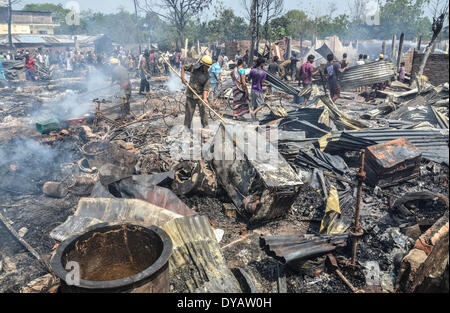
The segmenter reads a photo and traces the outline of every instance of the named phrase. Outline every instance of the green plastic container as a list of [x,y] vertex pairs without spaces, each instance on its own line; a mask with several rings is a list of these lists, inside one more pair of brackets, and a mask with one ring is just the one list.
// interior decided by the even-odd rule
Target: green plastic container
[[36,127],[38,132],[42,134],[48,134],[53,131],[56,131],[60,129],[60,122],[56,119],[52,119],[50,120],[36,123]]

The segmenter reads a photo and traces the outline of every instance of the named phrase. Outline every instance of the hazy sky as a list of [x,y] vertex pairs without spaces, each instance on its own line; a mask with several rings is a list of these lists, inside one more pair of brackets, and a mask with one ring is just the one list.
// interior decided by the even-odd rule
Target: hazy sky
[[[328,14],[331,3],[336,3],[337,9],[333,16],[345,13],[350,14],[350,10],[349,3],[353,2],[349,0],[285,0],[285,10],[294,9],[300,9],[305,11],[311,15],[323,15]],[[133,0],[77,0],[81,10],[86,10],[90,9],[94,11],[108,13],[112,13],[117,12],[118,8],[123,7],[129,11],[134,12],[134,4]],[[237,15],[244,16],[246,13],[242,6],[242,0],[222,0],[226,7],[233,8]],[[22,0],[20,3],[15,5],[14,9],[21,9],[26,3],[51,3],[58,4],[60,3],[65,4],[70,1],[64,0]],[[211,16],[211,9],[209,12],[203,13],[203,16],[206,20],[210,14]],[[249,2],[252,0],[246,0]]]
[[[285,0],[285,9],[300,9],[311,12],[314,10],[319,10],[319,13],[326,14],[331,2],[338,2],[336,14],[344,13],[349,10],[348,4],[348,0],[335,1],[331,0]],[[134,4],[133,0],[78,0],[81,10],[91,9],[95,11],[110,13],[116,12],[119,7],[123,7],[128,10],[134,12]],[[241,4],[242,0],[223,0],[225,6],[233,8],[236,14],[241,15],[246,14]],[[21,9],[25,3],[51,3],[58,4],[60,3],[65,4],[69,2],[65,0],[23,0],[15,6],[15,9]]]

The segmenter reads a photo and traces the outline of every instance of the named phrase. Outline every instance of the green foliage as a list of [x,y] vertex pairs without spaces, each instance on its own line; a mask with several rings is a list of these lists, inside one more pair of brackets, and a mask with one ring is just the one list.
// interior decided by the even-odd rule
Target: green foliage
[[84,12],[82,18],[85,24],[84,30],[84,34],[92,35],[95,34],[106,34],[115,42],[123,44],[131,44],[137,42],[137,34],[136,19],[134,15],[121,8],[117,13],[111,14]]
[[271,21],[270,25],[272,30],[271,33],[274,39],[280,39],[284,36],[291,36],[294,38],[305,38],[312,39],[315,35],[320,38],[336,35],[343,39],[381,39],[386,40],[392,38],[393,34],[405,33],[405,38],[411,40],[423,33],[423,39],[429,39],[432,33],[431,28],[432,23],[428,17],[424,17],[424,7],[430,0],[391,0],[381,6],[380,19],[380,26],[369,26],[365,25],[345,14],[332,18],[328,15],[314,18],[309,17],[303,11],[295,10],[288,11],[285,15]]
[[69,34],[74,33],[74,27],[66,25],[66,16],[70,13],[70,9],[65,9],[62,4],[57,4],[57,5],[49,3],[45,3],[41,4],[26,4],[22,10],[29,11],[44,11],[53,13],[53,21],[61,26],[55,29],[55,34]]
[[70,10],[63,8],[65,7],[61,4],[56,5],[54,4],[48,3],[45,3],[41,4],[26,4],[23,9],[23,10],[28,11],[43,11],[50,12],[54,13],[54,21],[58,23],[65,22],[65,18],[66,16],[70,11]]
[[216,18],[207,23],[207,27],[205,24],[204,26],[207,31],[207,36],[210,40],[215,41],[223,42],[227,40],[239,40],[246,39],[248,35],[249,30],[248,26],[243,18],[239,17],[234,14],[233,10],[229,9],[224,9],[216,13]]
[[428,3],[428,0],[396,0],[389,2],[381,7],[380,26],[378,37],[381,39],[386,39],[393,36],[395,34],[405,33],[405,39],[412,39],[422,33],[425,35],[431,33],[431,21],[427,18],[423,17],[423,11],[424,5]]
[[291,36],[295,38],[305,37],[312,34],[312,23],[305,12],[298,10],[290,10],[284,15],[271,21],[270,26],[272,30],[272,34],[275,38],[271,38],[272,40],[276,39],[280,39],[285,36]]
[[[378,39],[387,40],[391,39],[393,34],[400,35],[403,31],[408,41],[422,34],[424,39],[430,39],[432,32],[430,19],[423,14],[424,7],[430,0],[390,0],[381,6],[381,26],[371,26],[363,25],[346,14],[340,15],[332,18],[328,15],[311,18],[302,10],[291,10],[282,16],[271,20],[268,25],[261,25],[261,33],[264,38],[273,41],[280,39],[286,36],[291,36],[296,39],[313,39],[315,35],[320,38],[336,35],[343,39]],[[26,4],[23,10],[46,11],[54,12],[54,21],[62,25],[54,31],[58,34],[106,34],[117,43],[126,44],[136,43],[138,37],[135,15],[122,9],[112,14],[106,14],[98,12],[83,11],[81,15],[81,26],[67,26],[64,19],[69,12],[62,4],[43,3],[45,4]],[[193,43],[198,42],[217,42],[222,43],[229,40],[244,40],[249,38],[249,26],[243,18],[235,15],[233,9],[225,7],[222,2],[217,1],[214,13],[214,18],[208,21],[203,21],[199,18],[190,18],[184,31],[184,35]],[[157,14],[153,13],[139,18],[138,23],[140,31],[138,40],[146,46],[150,38],[150,42],[158,42],[162,49],[170,49],[175,47],[175,43],[180,38],[175,26],[163,21]]]

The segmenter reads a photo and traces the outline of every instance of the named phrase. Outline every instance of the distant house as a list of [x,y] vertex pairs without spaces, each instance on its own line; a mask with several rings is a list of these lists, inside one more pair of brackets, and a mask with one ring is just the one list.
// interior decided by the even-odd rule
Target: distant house
[[95,54],[104,53],[108,54],[113,51],[113,42],[109,37],[105,35],[101,35],[93,41],[95,49]]
[[[51,12],[35,11],[26,11],[12,10],[12,24],[11,26],[12,34],[23,35],[37,34],[44,35],[44,34],[53,35],[55,28],[61,26],[53,22],[53,17]],[[8,7],[0,7],[0,34],[8,34]]]

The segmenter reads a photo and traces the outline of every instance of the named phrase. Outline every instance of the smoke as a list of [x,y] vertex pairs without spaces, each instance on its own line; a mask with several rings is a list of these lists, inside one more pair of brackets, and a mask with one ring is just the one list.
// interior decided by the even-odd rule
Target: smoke
[[[58,173],[58,164],[65,159],[62,154],[48,146],[43,145],[31,139],[16,139],[16,140],[0,146],[0,193],[3,191],[11,192],[15,194],[40,194],[42,185],[48,180],[52,180]],[[61,152],[65,154],[70,155],[67,152]]]
[[[392,40],[365,40],[359,42],[358,47],[358,54],[367,54],[372,60],[377,59],[382,50],[383,41],[386,45],[385,52],[386,53],[385,58],[390,59],[392,52]],[[417,49],[418,42],[408,40],[408,41],[405,40],[403,45],[402,54],[406,54],[408,51]],[[397,39],[395,43],[396,55],[395,57],[397,57],[400,41]],[[426,48],[427,44],[426,43],[422,43],[420,48],[422,52]],[[445,52],[436,48],[435,53],[443,53]]]
[[172,72],[171,71],[169,78],[166,83],[166,86],[170,93],[174,93],[178,92],[182,90],[184,86],[181,80],[177,75]]
[[40,160],[40,162],[47,163],[53,163],[57,154],[57,152],[47,146],[42,145],[35,141],[30,139],[17,139],[12,144],[4,145],[0,146],[0,167],[13,165],[30,161],[30,158],[35,158]]
[[[71,163],[80,158],[78,148],[69,140],[65,140],[52,146],[44,145],[31,139],[21,138],[19,136],[9,142],[0,142],[0,191],[6,191],[14,193],[33,194],[38,194],[42,192],[41,186],[47,181],[60,179],[61,165],[65,162]],[[112,86],[108,81],[108,76],[94,69],[77,90],[69,90],[57,95],[42,91],[41,96],[53,96],[54,100],[42,104],[26,118],[10,118],[17,125],[34,127],[36,122],[57,118],[60,122],[71,118],[75,118],[94,113],[95,107],[92,101],[95,98],[107,98],[116,94],[120,86]]]
[[54,101],[44,103],[38,110],[32,114],[32,121],[35,122],[56,118],[61,121],[62,121],[72,118],[82,117],[87,114],[94,113],[95,107],[92,101],[95,98],[109,97],[112,94],[117,94],[120,88],[116,85],[111,85],[108,81],[108,77],[101,72],[92,68],[86,80],[82,85],[83,89],[88,91],[82,93],[72,90],[67,90],[63,93]]

